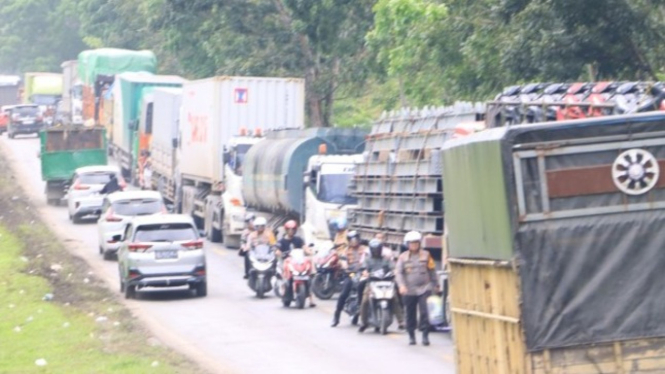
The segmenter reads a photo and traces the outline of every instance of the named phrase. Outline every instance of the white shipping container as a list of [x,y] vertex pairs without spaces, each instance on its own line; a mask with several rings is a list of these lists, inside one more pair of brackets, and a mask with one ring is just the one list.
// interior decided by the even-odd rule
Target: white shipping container
[[304,80],[295,78],[239,77],[215,77],[207,79],[187,82],[183,85],[182,108],[180,120],[181,136],[180,159],[180,170],[183,176],[211,182],[221,182],[223,173],[222,160],[224,146],[228,144],[231,137],[238,135],[243,128],[252,131],[259,129],[264,132],[268,130],[284,128],[304,128],[305,99]]
[[153,131],[151,143],[151,157],[153,169],[161,175],[173,178],[172,174],[175,167],[175,148],[173,148],[174,142],[178,137],[178,127],[182,97],[182,89],[176,88],[156,88],[153,92]]
[[63,86],[62,99],[63,103],[62,106],[66,113],[70,113],[72,105],[71,100],[71,96],[72,90],[78,79],[78,73],[77,69],[78,65],[78,60],[65,61],[61,66],[63,70]]

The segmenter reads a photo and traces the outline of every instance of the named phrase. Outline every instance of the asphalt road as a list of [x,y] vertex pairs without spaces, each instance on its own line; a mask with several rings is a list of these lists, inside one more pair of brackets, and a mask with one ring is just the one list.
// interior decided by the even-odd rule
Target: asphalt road
[[[234,250],[228,250],[219,244],[207,243],[208,281],[208,298],[191,298],[186,291],[175,290],[140,293],[140,299],[126,301],[126,305],[142,320],[159,340],[187,355],[209,370],[216,373],[347,373],[454,373],[453,348],[449,333],[431,333],[432,346],[408,346],[405,332],[394,332],[384,337],[369,331],[360,335],[345,314],[338,328],[329,328],[334,308],[334,301],[317,301],[317,308],[300,310],[284,308],[274,295],[263,300],[256,299],[242,277],[242,262]],[[115,261],[104,261],[98,253],[97,233],[95,223],[75,225],[69,222],[65,207],[50,207],[45,204],[44,185],[40,177],[39,142],[37,137],[21,137],[11,140],[3,135],[0,139],[0,147],[17,173],[17,182],[40,211],[46,223],[54,230],[73,253],[82,257],[91,265],[95,274],[106,282],[111,289],[118,290],[118,273]]]

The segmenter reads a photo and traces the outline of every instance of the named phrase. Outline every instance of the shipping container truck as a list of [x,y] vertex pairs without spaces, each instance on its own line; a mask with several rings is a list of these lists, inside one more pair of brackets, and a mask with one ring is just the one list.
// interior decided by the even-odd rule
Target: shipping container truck
[[79,125],[83,125],[82,89],[82,85],[81,81],[78,77],[78,60],[65,61],[61,66],[63,70],[63,81],[62,100],[59,107],[58,114],[59,122],[66,125],[70,124]]
[[[234,152],[235,160],[241,161],[248,148],[257,141],[256,136],[273,128],[304,128],[304,80],[291,78],[245,77],[215,77],[207,79],[187,82],[183,85],[182,102],[179,125],[178,160],[178,182],[182,189],[181,211],[193,215],[199,226],[205,230],[209,238],[218,241],[222,239],[231,246],[237,246],[239,240],[238,227],[242,227],[243,198],[239,191],[228,191],[225,187],[238,185],[239,174],[226,172],[226,166],[223,161],[225,150]],[[240,136],[242,129],[253,136]],[[226,231],[229,235],[223,235],[223,226],[227,226]],[[238,208],[241,213],[235,213]],[[236,168],[242,167],[237,163]]]
[[63,75],[58,73],[34,72],[25,73],[24,86],[24,103],[29,104],[35,104],[41,106],[53,107],[62,98],[63,84]]
[[175,206],[179,206],[180,201],[176,199],[176,174],[178,158],[177,158],[179,122],[182,99],[182,88],[166,88],[158,87],[153,92],[152,117],[145,120],[147,128],[159,128],[159,131],[152,132],[152,138],[149,146],[152,177],[152,189],[159,191],[166,200]]
[[[103,113],[109,114],[112,112],[111,108],[105,108],[103,103],[112,104],[113,101],[104,100],[104,96],[113,84],[116,75],[125,72],[142,72],[155,73],[157,64],[156,57],[152,51],[144,50],[139,51],[111,48],[101,48],[81,52],[78,56],[78,76],[82,84],[81,92],[83,113],[83,121],[95,124],[105,123],[109,126],[112,122],[109,116],[102,118]],[[107,136],[112,136],[112,129],[107,126]]]
[[442,162],[450,272],[450,290],[457,368],[458,373],[538,374],[571,373],[665,373],[665,319],[662,290],[665,283],[665,257],[661,254],[665,237],[665,113],[650,113],[495,128],[461,139],[448,141],[443,148]]
[[[350,194],[348,187],[355,173],[356,164],[362,159],[367,131],[362,129],[316,128],[303,130],[278,130],[268,133],[264,139],[249,148],[243,161],[242,179],[240,185],[243,200],[247,209],[267,218],[269,225],[274,229],[279,229],[287,220],[294,219],[301,223],[301,234],[308,245],[313,244],[317,252],[329,250],[332,246],[331,220],[346,214],[347,207],[355,203],[355,199]],[[231,218],[235,223],[242,220],[243,214]]]
[[178,76],[155,75],[148,73],[127,72],[116,75],[111,91],[113,96],[113,134],[110,144],[110,151],[120,166],[124,177],[134,183],[138,182],[137,164],[139,143],[137,134],[142,100],[146,87],[181,87],[185,80]]
[[442,258],[442,237],[444,229],[442,180],[440,159],[441,147],[445,141],[465,132],[474,130],[484,111],[483,105],[478,103],[458,102],[454,106],[413,110],[406,109],[384,114],[372,127],[365,149],[365,159],[357,166],[352,188],[358,202],[349,212],[351,226],[358,231],[362,239],[369,240],[382,233],[387,244],[397,249],[403,242],[404,235],[411,230],[421,231],[425,236],[425,245],[435,258]]

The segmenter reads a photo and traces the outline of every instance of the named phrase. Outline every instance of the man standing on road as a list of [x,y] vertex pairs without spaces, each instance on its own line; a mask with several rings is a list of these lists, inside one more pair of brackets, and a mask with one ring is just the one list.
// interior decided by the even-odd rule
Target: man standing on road
[[271,230],[266,230],[267,220],[263,217],[258,217],[252,222],[255,230],[248,235],[247,242],[245,246],[245,272],[244,279],[249,279],[249,270],[251,266],[249,259],[249,251],[258,245],[262,244],[272,246],[276,245],[276,240],[274,235]]
[[[361,245],[358,232],[354,231],[350,231],[347,233],[348,247],[345,252],[344,256],[340,258],[343,269],[348,272],[356,272],[360,270],[368,251],[367,247]],[[339,296],[331,327],[335,327],[339,324],[341,313],[344,307],[345,303],[353,288],[354,280],[352,276],[347,276],[342,286],[342,290]],[[357,324],[357,320],[358,316],[355,316],[352,321],[352,324]]]
[[[364,281],[364,286],[359,287],[359,294],[362,299],[360,309],[361,326],[359,332],[364,332],[369,325],[369,315],[370,289],[367,285],[370,275],[374,272],[383,269],[385,272],[394,271],[395,265],[391,258],[386,258],[383,254],[384,245],[381,240],[374,238],[369,243],[369,248],[371,256],[367,257],[363,265],[364,271],[363,276],[368,279]],[[404,329],[404,317],[402,307],[399,302],[399,296],[395,291],[393,299],[393,312],[398,322],[399,329]]]
[[407,329],[409,336],[409,345],[416,345],[415,331],[418,320],[416,312],[418,308],[420,313],[420,329],[422,333],[422,344],[426,346],[430,345],[428,337],[430,327],[427,303],[427,299],[433,291],[439,293],[434,261],[429,252],[421,248],[422,235],[418,232],[412,231],[405,235],[404,241],[409,250],[400,255],[396,267],[396,280],[406,308]]

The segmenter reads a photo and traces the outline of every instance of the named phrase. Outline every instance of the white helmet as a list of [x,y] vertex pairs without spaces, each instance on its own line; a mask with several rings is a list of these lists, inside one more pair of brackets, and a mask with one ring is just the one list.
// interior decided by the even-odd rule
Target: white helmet
[[411,242],[420,242],[422,239],[422,234],[416,231],[411,231],[406,234],[404,238],[404,242],[407,244]]
[[266,226],[267,224],[267,220],[263,217],[257,217],[253,222],[253,224],[255,227],[260,226]]

